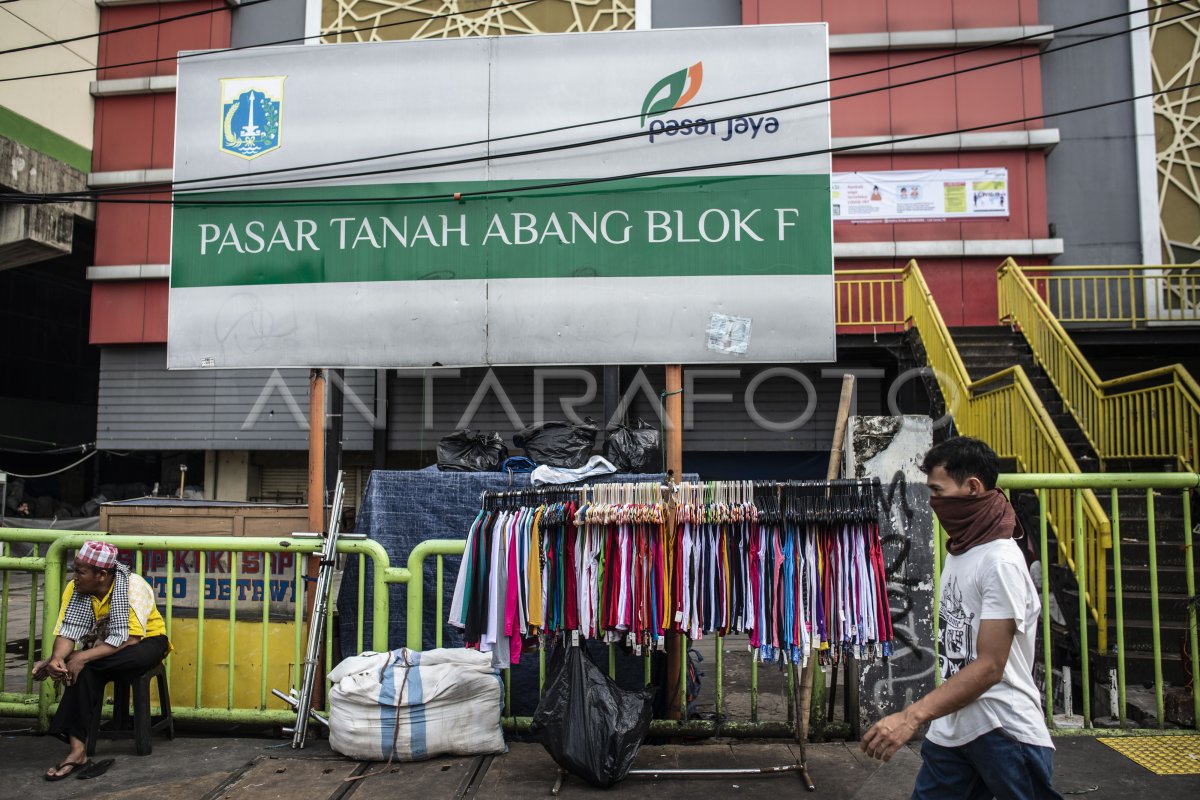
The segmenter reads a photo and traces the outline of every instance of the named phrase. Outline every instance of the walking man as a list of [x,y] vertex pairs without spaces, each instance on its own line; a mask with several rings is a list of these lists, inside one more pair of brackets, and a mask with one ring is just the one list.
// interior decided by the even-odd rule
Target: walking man
[[117,561],[117,548],[104,542],[85,541],[74,561],[74,580],[68,583],[63,594],[52,657],[35,665],[33,675],[38,681],[48,678],[66,687],[48,731],[70,746],[68,756],[45,773],[46,780],[57,781],[74,774],[78,777],[99,775],[108,765],[88,763],[86,741],[95,701],[107,682],[119,676],[135,677],[160,662],[170,649],[165,624],[155,605],[153,588],[142,578]]
[[939,639],[940,686],[900,712],[885,717],[868,730],[859,747],[871,756],[886,761],[926,723],[931,723],[922,747],[923,765],[917,777],[912,798],[1014,799],[1062,797],[1051,786],[1053,745],[1042,714],[1041,699],[1032,676],[1039,599],[1015,537],[1020,535],[1014,510],[996,484],[1000,460],[985,442],[960,436],[930,449],[922,465],[931,494],[931,505],[948,536],[946,563],[941,573]]

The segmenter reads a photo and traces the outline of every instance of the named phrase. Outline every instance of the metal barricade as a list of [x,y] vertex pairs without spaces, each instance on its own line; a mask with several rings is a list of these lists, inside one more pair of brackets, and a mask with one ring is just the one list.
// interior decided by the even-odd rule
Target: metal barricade
[[[221,577],[220,589],[228,589],[228,608],[212,617],[206,611],[206,591],[198,592],[195,617],[178,615],[174,606],[176,555],[194,553],[199,586],[206,587],[213,554],[257,554],[265,561],[273,554],[312,555],[320,550],[319,538],[292,539],[192,536],[116,536],[97,533],[0,529],[4,555],[0,557],[4,620],[9,620],[9,574],[25,572],[32,576],[27,677],[23,692],[6,692],[0,698],[0,714],[38,717],[39,730],[45,730],[57,700],[55,686],[47,681],[36,687],[32,680],[32,664],[38,651],[44,659],[52,654],[54,636],[44,635],[38,648],[35,624],[40,618],[42,632],[53,631],[58,617],[67,561],[85,540],[101,538],[134,557],[133,572],[142,573],[146,554],[164,555],[165,576],[154,583],[169,638],[178,639],[184,622],[195,645],[190,687],[175,679],[172,712],[179,719],[215,722],[285,724],[294,721],[294,710],[268,708],[269,637],[272,631],[270,606],[273,593],[264,583],[259,593],[262,598],[240,601],[258,623],[259,642],[239,648],[238,624],[250,615],[239,615],[239,596],[259,587],[238,575],[239,558],[228,559],[228,578]],[[338,554],[359,558],[356,643],[360,652],[365,642],[364,604],[367,558],[374,562],[371,646],[378,650],[387,650],[388,593],[384,582],[401,583],[408,581],[407,570],[390,568],[387,553],[378,543],[368,540],[340,540]],[[289,587],[293,599],[291,685],[297,685],[303,642],[304,581],[303,558],[295,558]],[[206,687],[212,695],[212,681],[206,684],[205,675],[225,669],[223,704],[205,701]],[[225,648],[214,654],[206,626],[228,626]],[[32,557],[9,556],[13,543],[34,542],[38,550]],[[333,667],[332,616],[326,627],[325,667]],[[236,672],[247,669],[255,675],[238,685]],[[37,603],[39,576],[44,580],[44,602]],[[242,700],[248,694],[257,697],[250,702]],[[174,670],[176,678],[186,671]]]

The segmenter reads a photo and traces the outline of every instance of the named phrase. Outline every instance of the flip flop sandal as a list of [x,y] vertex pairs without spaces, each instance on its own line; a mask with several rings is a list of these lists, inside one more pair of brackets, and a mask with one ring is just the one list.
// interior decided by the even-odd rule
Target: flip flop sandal
[[58,781],[74,775],[81,770],[89,767],[92,763],[91,761],[79,762],[63,761],[54,769],[59,770],[70,767],[68,771],[55,775],[45,774],[43,778],[47,781]]
[[108,758],[95,762],[90,762],[78,773],[77,778],[83,780],[99,777],[106,773],[111,766],[115,763],[115,759]]

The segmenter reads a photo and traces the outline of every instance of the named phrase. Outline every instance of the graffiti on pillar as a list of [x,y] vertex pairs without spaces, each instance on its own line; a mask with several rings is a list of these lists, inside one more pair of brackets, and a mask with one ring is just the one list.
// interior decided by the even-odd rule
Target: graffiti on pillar
[[898,470],[884,493],[880,518],[880,533],[886,568],[889,601],[894,637],[893,653],[887,660],[863,664],[860,673],[860,723],[864,729],[879,718],[899,710],[933,689],[936,663],[932,625],[933,583],[933,518],[927,488],[922,484],[910,485]]

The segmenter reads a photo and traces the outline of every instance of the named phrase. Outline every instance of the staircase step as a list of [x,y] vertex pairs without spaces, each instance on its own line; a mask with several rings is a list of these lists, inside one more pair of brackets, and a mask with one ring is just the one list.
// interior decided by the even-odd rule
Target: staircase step
[[[1162,572],[1160,570],[1159,601],[1160,629],[1164,632],[1173,629],[1187,630],[1187,608],[1188,596],[1181,580],[1179,586],[1173,590],[1164,585]],[[1128,632],[1131,621],[1146,625],[1148,632],[1152,611],[1148,577],[1144,585],[1132,587],[1127,582],[1123,592],[1123,601],[1125,620]],[[1115,594],[1110,586],[1109,593],[1108,614],[1115,621],[1116,608]]]
[[[1152,650],[1130,648],[1127,643],[1125,655],[1126,686],[1130,688],[1137,687],[1153,689],[1154,683],[1154,660]],[[1164,687],[1183,686],[1186,680],[1185,666],[1177,654],[1164,649],[1161,664]],[[1108,683],[1107,669],[1116,669],[1117,662],[1115,651],[1111,657],[1095,660],[1093,668],[1093,676],[1097,683]],[[1115,635],[1110,633],[1110,642],[1115,650]],[[1096,674],[1097,670],[1101,670],[1101,674]]]
[[[1172,541],[1156,541],[1157,560],[1159,568],[1168,567],[1178,567],[1182,568],[1185,564],[1186,553],[1181,539]],[[1126,540],[1122,535],[1121,554],[1123,569],[1127,569],[1132,565],[1145,566],[1149,564],[1149,550],[1148,543],[1144,541]],[[1200,571],[1200,560],[1194,559],[1194,567]],[[1121,534],[1125,533],[1124,525]]]
[[[1186,595],[1188,588],[1188,572],[1185,566],[1172,564],[1158,566],[1158,590]],[[1136,565],[1128,564],[1121,565],[1121,588],[1125,591],[1150,591],[1150,567],[1140,564]],[[1200,567],[1193,567],[1193,585],[1200,585]],[[1109,584],[1114,583],[1116,573],[1109,568]]]

